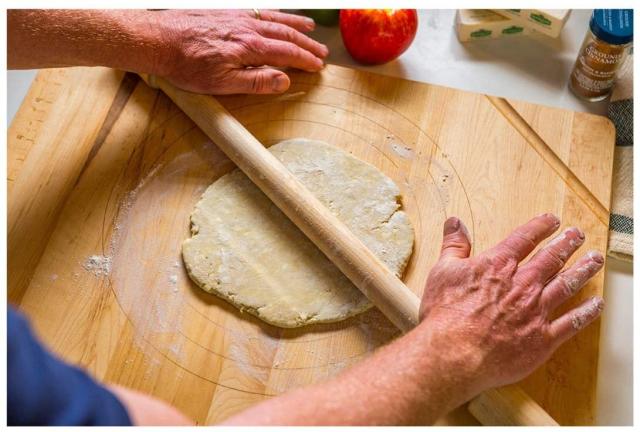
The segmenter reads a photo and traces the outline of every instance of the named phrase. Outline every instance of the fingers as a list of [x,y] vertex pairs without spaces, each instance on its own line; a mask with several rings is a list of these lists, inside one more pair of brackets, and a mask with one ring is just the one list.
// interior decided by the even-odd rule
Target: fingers
[[466,258],[470,256],[471,246],[467,229],[461,221],[458,218],[452,217],[445,221],[443,231],[443,240],[440,258]]
[[602,255],[596,251],[590,251],[564,272],[560,273],[553,279],[549,283],[544,289],[542,293],[542,300],[549,308],[549,310],[553,310],[577,293],[577,291],[603,267],[604,259]]
[[[302,32],[309,32],[315,29],[315,22],[310,18],[303,16],[280,12],[271,10],[259,9],[260,17],[260,21],[270,21],[286,25]],[[248,11],[250,17],[256,18],[254,10]]]
[[536,280],[543,282],[547,281],[562,269],[571,255],[584,243],[585,236],[578,228],[572,227],[565,230],[537,252],[527,263],[522,266],[520,270],[525,274],[532,274]]
[[275,22],[256,21],[255,26],[256,30],[264,37],[290,42],[310,52],[316,56],[323,58],[328,55],[328,48],[324,45],[303,34],[289,26]]
[[294,43],[272,39],[265,38],[257,36],[256,40],[253,40],[247,45],[251,51],[247,56],[248,66],[260,66],[267,65],[279,67],[292,67],[310,72],[315,72],[319,70],[324,66],[322,60],[310,52],[301,48]]
[[265,94],[280,93],[285,91],[289,88],[290,82],[289,78],[284,72],[268,68],[251,68],[247,69],[238,69],[231,72],[232,76],[229,77],[228,85],[224,86],[223,92],[216,94],[236,94],[240,93],[249,94]]
[[599,297],[593,297],[550,323],[549,329],[551,336],[555,341],[558,346],[572,337],[596,319],[598,318],[604,307],[604,300]]
[[560,222],[558,218],[552,214],[548,213],[535,217],[525,224],[515,229],[508,237],[491,249],[491,253],[498,258],[502,258],[506,260],[514,259],[518,262],[522,261],[541,241],[551,235],[560,226]]

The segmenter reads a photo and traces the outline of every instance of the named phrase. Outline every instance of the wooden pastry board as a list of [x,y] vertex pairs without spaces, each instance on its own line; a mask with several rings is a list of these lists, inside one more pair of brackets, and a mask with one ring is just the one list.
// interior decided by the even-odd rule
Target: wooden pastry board
[[[8,131],[8,300],[27,314],[40,338],[64,359],[83,366],[100,380],[129,386],[165,399],[201,424],[214,424],[250,405],[293,388],[326,379],[359,360],[399,333],[375,310],[344,322],[293,330],[271,327],[202,291],[189,281],[181,262],[180,244],[189,234],[189,213],[207,185],[235,167],[164,95],[146,86],[136,76],[99,67],[41,70]],[[401,187],[404,207],[413,222],[417,241],[404,281],[418,295],[439,251],[442,221],[457,214],[469,227],[475,251],[485,250],[535,214],[553,212],[562,218],[563,226],[579,225],[588,237],[581,251],[606,249],[615,128],[603,117],[514,101],[508,101],[545,142],[541,143],[517,130],[517,116],[501,113],[487,96],[331,66],[319,74],[292,73],[292,88],[283,96],[234,96],[219,99],[265,145],[296,136],[328,141],[379,167]],[[599,323],[594,324],[556,352],[552,359],[521,384],[561,425],[591,424],[594,419],[598,349]],[[585,288],[572,304],[602,292],[602,273]],[[462,408],[442,419],[442,423],[474,423]]]

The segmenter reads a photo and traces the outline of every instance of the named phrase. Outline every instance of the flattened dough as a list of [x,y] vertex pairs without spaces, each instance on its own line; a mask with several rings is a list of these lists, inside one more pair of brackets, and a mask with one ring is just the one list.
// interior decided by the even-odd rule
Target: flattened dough
[[[282,327],[299,327],[307,324],[338,321],[369,309],[372,305],[340,271],[240,170],[236,169],[213,183],[204,193],[191,216],[192,237],[183,242],[182,254],[189,275],[201,288],[230,302],[242,311],[246,311],[271,324]],[[413,230],[406,214],[399,209],[400,192],[394,182],[374,167],[327,143],[303,139],[291,139],[272,146],[269,150],[327,207],[357,235],[392,270],[400,277],[413,250]]]

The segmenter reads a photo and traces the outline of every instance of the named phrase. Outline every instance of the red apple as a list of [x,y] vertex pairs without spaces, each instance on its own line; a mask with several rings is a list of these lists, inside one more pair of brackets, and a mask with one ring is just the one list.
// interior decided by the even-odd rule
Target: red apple
[[418,22],[416,9],[342,9],[340,13],[339,21],[342,38],[346,49],[356,61],[366,64],[382,64],[397,58],[410,46],[416,34]]

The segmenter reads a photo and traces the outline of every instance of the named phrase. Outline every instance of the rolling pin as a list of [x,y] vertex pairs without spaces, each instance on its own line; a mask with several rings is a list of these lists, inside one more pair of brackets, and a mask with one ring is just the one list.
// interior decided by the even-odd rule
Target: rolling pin
[[[420,299],[363,244],[355,235],[291,174],[289,170],[274,156],[212,96],[195,94],[178,89],[164,80],[155,76],[141,75],[142,79],[151,87],[160,89],[250,178],[277,206],[352,282],[391,322],[404,332],[409,331],[419,323],[419,313]],[[481,423],[491,425],[558,425],[555,421],[521,389],[514,386],[489,390],[476,398],[469,405],[470,411]]]

